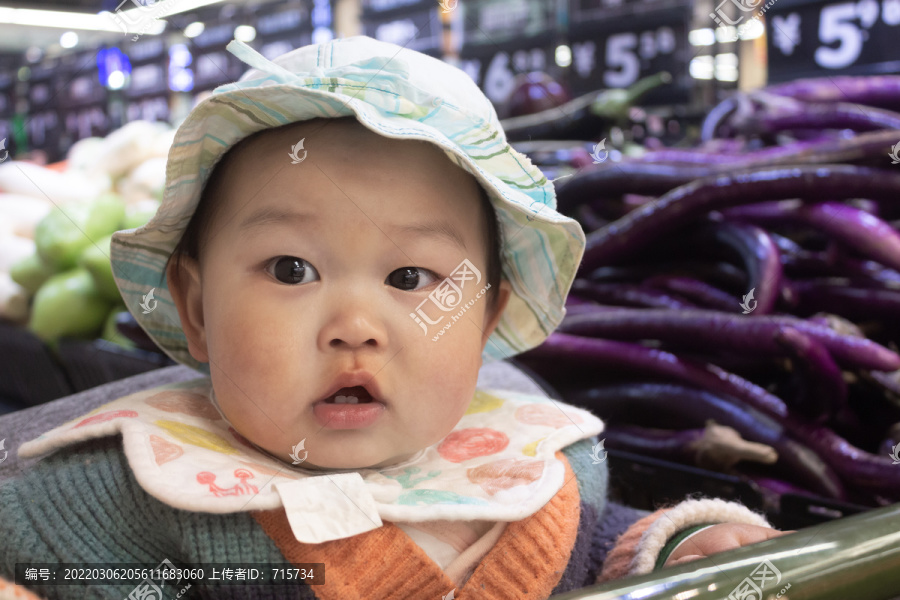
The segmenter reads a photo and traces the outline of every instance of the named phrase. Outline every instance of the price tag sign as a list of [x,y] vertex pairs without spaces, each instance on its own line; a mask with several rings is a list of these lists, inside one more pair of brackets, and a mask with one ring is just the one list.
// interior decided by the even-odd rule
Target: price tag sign
[[804,77],[819,77],[835,74],[867,75],[900,71],[900,45],[896,42],[900,30],[900,0],[857,0],[842,2],[812,2],[800,0],[778,0],[766,13],[769,81],[773,83]]
[[481,2],[459,3],[463,11],[463,47],[474,45],[492,45],[501,44],[510,40],[520,40],[537,37],[552,31],[555,26],[555,3],[542,0],[482,0]]
[[125,46],[125,50],[132,64],[142,62],[161,59],[164,53],[165,47],[164,40],[159,37],[152,37],[144,36],[140,41],[130,43]]
[[574,28],[571,43],[572,60],[570,82],[573,94],[578,95],[594,90],[627,87],[644,77],[666,70],[673,76],[673,84],[661,89],[659,94],[649,93],[643,104],[688,102],[690,83],[688,73],[690,54],[687,38],[690,7],[680,6],[623,15],[621,17]]
[[581,24],[590,21],[608,21],[611,15],[622,13],[630,13],[645,7],[664,7],[678,4],[670,0],[570,0],[571,19],[573,23]]
[[559,70],[554,61],[555,46],[548,34],[532,39],[493,46],[463,47],[460,53],[460,68],[469,74],[491,101],[496,105],[505,102],[512,93],[516,75],[533,71],[551,72]]
[[282,37],[290,37],[291,33],[296,31],[301,28],[310,29],[309,16],[307,10],[296,8],[284,9],[266,13],[258,16],[254,25],[257,31],[258,35],[265,37],[273,36]]
[[400,14],[395,13],[391,16],[370,13],[362,18],[363,31],[364,35],[434,56],[439,56],[441,49],[442,30],[439,9],[435,3],[416,10],[411,9]]
[[194,91],[196,92],[207,89],[212,89],[220,85],[237,81],[242,73],[242,64],[228,52],[224,50],[219,50],[194,56]]
[[125,89],[125,96],[130,98],[165,93],[168,91],[165,68],[164,64],[151,63],[137,66],[132,69],[130,86]]
[[78,110],[68,111],[64,112],[64,126],[66,132],[71,140],[78,140],[94,136],[104,137],[109,131],[109,119],[107,116],[104,104],[79,108]]
[[154,121],[167,121],[169,118],[169,104],[167,95],[160,95],[158,96],[145,97],[128,102],[126,111],[127,121],[139,120]]

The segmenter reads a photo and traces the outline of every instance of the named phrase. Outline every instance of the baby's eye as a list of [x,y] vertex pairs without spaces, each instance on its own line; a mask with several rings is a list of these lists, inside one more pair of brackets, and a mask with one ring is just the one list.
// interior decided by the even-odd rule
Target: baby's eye
[[284,256],[273,259],[268,265],[266,270],[274,276],[280,282],[291,285],[310,282],[318,279],[318,274],[314,267],[307,261],[298,257]]
[[408,291],[414,290],[428,285],[437,279],[432,272],[425,269],[414,267],[403,267],[392,272],[386,280],[386,284]]

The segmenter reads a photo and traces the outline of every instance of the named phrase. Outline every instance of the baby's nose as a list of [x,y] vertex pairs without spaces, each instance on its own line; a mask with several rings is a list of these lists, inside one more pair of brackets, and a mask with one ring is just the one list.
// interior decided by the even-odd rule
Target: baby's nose
[[320,345],[325,349],[356,349],[366,347],[377,348],[385,346],[387,342],[387,328],[372,306],[359,303],[352,303],[347,305],[336,307],[330,318],[326,321],[320,334]]

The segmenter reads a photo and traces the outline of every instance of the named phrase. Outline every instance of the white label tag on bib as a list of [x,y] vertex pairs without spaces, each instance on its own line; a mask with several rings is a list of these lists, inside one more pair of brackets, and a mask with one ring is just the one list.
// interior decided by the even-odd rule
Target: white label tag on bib
[[350,537],[383,526],[375,502],[359,472],[318,476],[274,485],[275,489],[280,496],[295,538],[302,543],[318,543]]

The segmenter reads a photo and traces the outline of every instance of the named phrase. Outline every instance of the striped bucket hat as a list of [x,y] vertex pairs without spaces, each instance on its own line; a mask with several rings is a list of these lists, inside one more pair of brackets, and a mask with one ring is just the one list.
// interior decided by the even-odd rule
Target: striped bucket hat
[[164,200],[154,217],[143,227],[116,232],[112,237],[111,260],[116,283],[129,310],[155,343],[174,360],[209,375],[209,366],[192,358],[166,280],[165,265],[188,225],[214,166],[231,147],[255,132],[313,118],[355,117],[361,124],[384,137],[427,141],[439,147],[452,162],[474,176],[485,190],[497,214],[501,237],[502,276],[511,283],[511,296],[501,320],[484,349],[484,361],[506,358],[539,345],[563,319],[565,300],[584,251],[585,237],[579,223],[558,213],[553,185],[531,161],[508,144],[492,104],[465,72],[438,59],[363,35],[298,48],[270,61],[239,40],[228,43],[227,50],[251,67],[236,83],[221,86],[194,108],[178,129],[168,156]]

